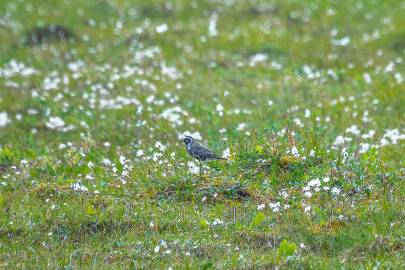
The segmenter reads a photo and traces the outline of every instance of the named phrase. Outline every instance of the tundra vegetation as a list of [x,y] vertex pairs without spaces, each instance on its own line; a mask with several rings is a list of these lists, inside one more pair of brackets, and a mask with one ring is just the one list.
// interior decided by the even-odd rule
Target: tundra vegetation
[[[0,8],[0,267],[6,269],[347,269],[405,269],[405,100],[404,73],[405,33],[405,2],[400,0],[328,1],[269,1],[253,0],[159,1],[1,0]],[[187,155],[182,138],[189,135],[230,160],[206,162],[200,178],[198,162]]]

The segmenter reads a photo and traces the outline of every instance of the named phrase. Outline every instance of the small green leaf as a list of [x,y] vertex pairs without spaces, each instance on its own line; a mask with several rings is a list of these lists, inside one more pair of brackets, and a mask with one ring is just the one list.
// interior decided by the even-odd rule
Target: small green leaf
[[266,217],[265,216],[262,212],[259,212],[253,219],[251,223],[251,226],[254,227],[261,225],[265,220]]
[[97,213],[96,212],[92,205],[88,205],[86,209],[86,213],[89,215],[93,215]]
[[286,256],[286,257],[294,255],[294,254],[297,249],[297,247],[295,243],[287,241],[285,238],[280,244],[277,251],[280,256]]
[[205,219],[201,219],[199,225],[200,223],[200,227],[203,229],[205,229],[209,228],[210,225],[209,224]]
[[255,149],[258,154],[263,154],[264,152],[264,148],[260,145],[256,145]]

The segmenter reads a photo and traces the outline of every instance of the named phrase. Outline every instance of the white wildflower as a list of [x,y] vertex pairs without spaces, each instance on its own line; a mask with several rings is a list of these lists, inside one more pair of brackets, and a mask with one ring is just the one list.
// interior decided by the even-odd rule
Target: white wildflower
[[373,138],[374,134],[375,136],[375,130],[371,130],[367,133],[362,135],[361,137],[364,139],[368,139],[371,138],[369,139]]
[[353,125],[345,130],[347,131],[345,132],[353,134],[354,135],[359,135],[361,133],[359,129],[356,125]]
[[267,54],[262,53],[258,53],[254,55],[249,58],[249,65],[253,67],[254,66],[258,63],[262,62],[267,61],[269,57],[268,56]]
[[59,117],[50,117],[46,125],[49,129],[59,129],[64,127],[65,125],[64,121]]
[[341,191],[338,187],[334,187],[331,189],[331,193],[334,195],[339,195]]
[[387,129],[384,134],[383,137],[380,142],[382,147],[386,145],[390,143],[389,142],[388,140],[391,140],[391,143],[395,145],[396,144],[397,144],[399,140],[404,140],[405,138],[405,134],[401,134],[399,130],[397,129]]
[[335,146],[343,144],[345,141],[344,137],[340,135],[335,139],[334,146],[335,144]]
[[7,125],[10,121],[8,117],[7,112],[0,112],[0,127],[3,127]]
[[159,25],[155,28],[156,32],[160,34],[166,32],[168,29],[168,25],[166,24],[162,24],[160,25]]
[[164,75],[173,80],[175,80],[179,78],[181,78],[182,74],[173,66],[166,66],[166,65],[164,62],[160,64],[161,70],[162,75]]
[[144,151],[140,149],[141,150],[137,150],[136,155],[138,157],[140,157],[144,155]]
[[178,135],[178,139],[182,140],[185,136],[191,136],[193,139],[198,140],[202,140],[202,136],[201,135],[198,131],[194,132],[186,131],[182,133],[179,133]]
[[178,106],[174,106],[176,107],[169,108],[164,111],[160,114],[161,117],[167,120],[172,123],[173,126],[178,126],[183,124],[183,120],[181,118],[182,116],[186,116],[189,114],[186,112]]
[[322,184],[321,183],[319,178],[317,178],[310,180],[307,184],[307,186],[312,187],[318,187]]
[[222,156],[225,158],[229,159],[230,157],[230,148],[226,148],[223,152]]
[[368,84],[371,84],[372,83],[372,79],[370,75],[368,73],[364,73],[363,76],[364,81]]
[[360,145],[359,153],[364,153],[368,151],[371,147],[370,144],[366,143],[360,143],[359,147]]
[[110,166],[112,164],[110,160],[108,158],[104,158],[102,161],[103,164],[107,166]]
[[104,144],[104,147],[108,148],[112,145],[108,142],[104,142],[103,146]]
[[246,127],[246,123],[239,123],[236,129],[236,130],[241,131],[245,129]]
[[157,148],[161,151],[163,152],[166,148],[166,146],[165,146],[159,141],[158,140],[155,144],[155,148]]
[[77,182],[71,185],[71,186],[73,190],[77,191],[86,192],[88,191],[87,187],[86,187],[79,182]]
[[221,219],[216,218],[212,223],[213,226],[222,225],[224,224],[224,221],[220,220]]
[[269,203],[269,207],[271,208],[274,213],[279,212],[280,208],[280,202],[275,202],[277,203]]
[[298,118],[294,118],[293,121],[297,126],[301,128],[305,126],[304,125],[302,121]]
[[217,26],[218,16],[215,12],[210,18],[209,21],[208,31],[208,35],[211,37],[217,36],[218,34]]
[[217,104],[216,109],[216,110],[218,113],[221,118],[223,116],[224,106],[223,108],[222,104]]
[[340,39],[335,39],[331,41],[332,44],[336,46],[347,46],[350,42],[351,38],[347,36]]
[[126,160],[125,156],[121,155],[120,154],[119,161],[121,164],[121,165],[125,165],[126,164]]
[[291,150],[291,152],[295,157],[299,157],[300,155],[297,148],[295,147],[297,146],[293,146]]
[[200,171],[199,165],[198,167],[195,163],[196,162],[190,161],[187,163],[189,170],[189,172],[193,174],[198,174]]

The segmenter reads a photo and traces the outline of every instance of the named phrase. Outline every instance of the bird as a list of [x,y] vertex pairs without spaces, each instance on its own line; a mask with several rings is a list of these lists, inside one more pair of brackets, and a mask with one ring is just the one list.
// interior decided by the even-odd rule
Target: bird
[[186,147],[187,153],[199,161],[200,169],[200,174],[201,176],[202,168],[202,163],[200,163],[204,161],[217,160],[228,160],[225,158],[221,157],[217,155],[212,151],[206,147],[196,142],[195,141],[191,136],[185,136],[183,140],[183,143],[184,141]]

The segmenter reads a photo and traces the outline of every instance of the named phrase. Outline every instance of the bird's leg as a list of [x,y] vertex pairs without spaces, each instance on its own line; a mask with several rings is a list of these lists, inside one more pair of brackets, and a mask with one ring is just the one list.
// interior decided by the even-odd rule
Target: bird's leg
[[200,178],[202,178],[202,164],[200,160],[199,161],[199,165],[200,169],[199,167],[200,174]]

